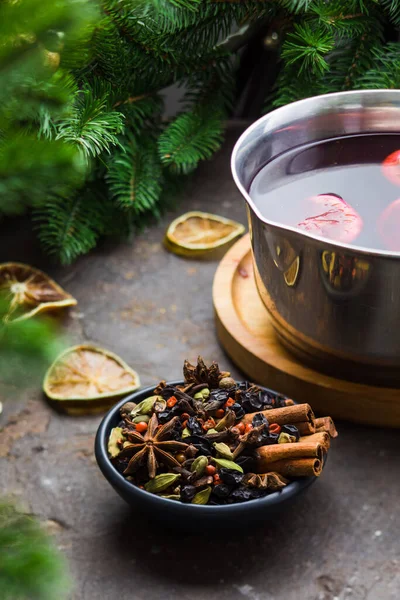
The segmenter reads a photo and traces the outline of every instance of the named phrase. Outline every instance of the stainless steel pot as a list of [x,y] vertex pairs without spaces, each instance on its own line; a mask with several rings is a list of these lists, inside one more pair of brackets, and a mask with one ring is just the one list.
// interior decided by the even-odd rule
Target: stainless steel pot
[[332,373],[339,377],[400,387],[400,252],[381,251],[335,242],[271,221],[259,212],[248,193],[253,178],[266,163],[281,153],[296,146],[314,141],[363,133],[398,132],[400,150],[400,91],[388,90],[368,90],[333,94],[306,99],[278,109],[261,118],[245,131],[236,144],[232,157],[232,168],[234,180],[246,200],[257,288],[283,344],[303,361],[317,369]]

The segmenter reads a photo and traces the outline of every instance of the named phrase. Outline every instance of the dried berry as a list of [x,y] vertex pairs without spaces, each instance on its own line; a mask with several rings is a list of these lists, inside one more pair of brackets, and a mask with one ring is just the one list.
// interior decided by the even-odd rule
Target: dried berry
[[261,413],[257,413],[253,418],[252,423],[253,427],[258,427],[256,426],[265,425],[268,429],[269,423],[269,422],[267,418]]
[[196,494],[197,491],[195,487],[191,485],[186,485],[181,488],[181,498],[182,502],[190,503]]
[[298,441],[300,437],[299,431],[296,426],[287,424],[289,425],[282,425],[282,432],[283,432],[295,437],[296,439],[296,441]]
[[219,475],[221,479],[224,483],[228,485],[233,486],[239,485],[242,481],[244,476],[240,471],[224,468],[219,469]]
[[219,498],[227,498],[230,494],[233,488],[223,483],[221,484],[215,485],[213,489],[213,493]]
[[192,435],[200,435],[200,437],[203,433],[203,429],[202,425],[198,420],[196,417],[190,417],[187,422],[187,426],[190,431]]
[[242,406],[238,403],[234,403],[230,408],[235,412],[236,418],[237,419],[241,419],[246,414],[245,411]]
[[194,446],[198,451],[199,455],[211,456],[213,452],[213,448],[212,443],[204,436],[192,435],[185,438],[185,442]]

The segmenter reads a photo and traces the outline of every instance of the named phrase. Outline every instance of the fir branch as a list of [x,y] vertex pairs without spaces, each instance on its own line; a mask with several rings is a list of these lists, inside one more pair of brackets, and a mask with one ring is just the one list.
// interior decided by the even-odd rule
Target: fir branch
[[115,153],[109,164],[109,170],[106,176],[109,186],[111,195],[121,209],[129,211],[131,215],[143,213],[154,208],[158,202],[161,192],[161,165],[157,153],[156,143],[152,136],[148,133],[137,140],[130,136],[124,140],[123,151]]
[[223,124],[221,110],[213,111],[210,106],[208,111],[196,111],[184,113],[177,117],[160,136],[158,145],[160,159],[164,165],[179,173],[189,173],[195,168],[200,160],[209,159],[222,143]]
[[380,0],[382,5],[389,15],[390,18],[392,22],[396,25],[400,25],[400,5],[399,0]]
[[104,152],[110,153],[110,147],[119,145],[118,136],[123,130],[124,125],[123,120],[123,116],[120,112],[109,109],[109,100],[107,92],[106,92],[97,97],[95,89],[86,86],[78,95],[70,116],[58,123],[58,133],[55,139],[61,139],[78,146],[86,157],[97,156]]
[[294,25],[294,31],[288,34],[282,49],[282,56],[288,65],[297,64],[299,74],[302,74],[319,76],[330,68],[324,56],[334,48],[334,38],[332,32],[314,29],[307,23]]
[[3,501],[0,505],[0,553],[1,557],[0,580],[0,597],[4,600],[31,600],[35,599],[46,600],[62,599],[67,596],[70,586],[66,573],[66,564],[38,523],[30,517],[19,512],[11,505]]
[[375,47],[372,51],[372,58],[370,68],[359,78],[355,87],[358,89],[396,89],[400,88],[400,43],[390,43],[382,47]]
[[104,233],[107,224],[104,213],[105,201],[98,192],[89,188],[81,190],[68,197],[58,196],[49,197],[45,203],[37,208],[34,215],[40,241],[48,254],[55,257],[63,264],[69,264],[79,256],[94,248],[100,235]]

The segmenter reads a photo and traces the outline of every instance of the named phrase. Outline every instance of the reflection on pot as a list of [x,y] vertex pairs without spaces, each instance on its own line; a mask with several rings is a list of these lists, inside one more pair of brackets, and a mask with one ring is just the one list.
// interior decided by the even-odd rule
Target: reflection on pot
[[329,291],[346,295],[355,295],[364,286],[368,279],[370,274],[370,265],[367,260],[358,258],[353,255],[340,254],[336,252],[324,251],[321,256],[323,279],[326,287]]
[[300,271],[300,258],[298,255],[292,264],[289,268],[284,274],[284,278],[286,285],[290,287],[294,287],[296,284],[298,280]]

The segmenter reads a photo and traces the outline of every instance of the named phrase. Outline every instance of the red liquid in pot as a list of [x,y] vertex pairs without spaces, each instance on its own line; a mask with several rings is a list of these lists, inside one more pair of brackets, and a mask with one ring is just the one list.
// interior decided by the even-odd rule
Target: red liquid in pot
[[297,147],[282,154],[263,167],[255,177],[250,188],[250,195],[262,214],[269,220],[298,228],[311,234],[367,248],[400,251],[400,134],[374,134],[339,138]]

